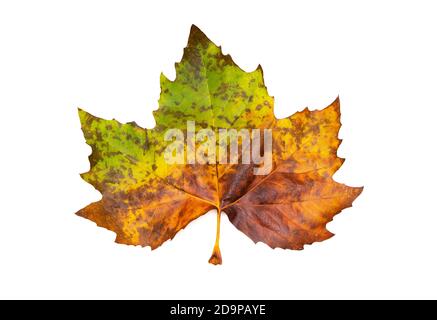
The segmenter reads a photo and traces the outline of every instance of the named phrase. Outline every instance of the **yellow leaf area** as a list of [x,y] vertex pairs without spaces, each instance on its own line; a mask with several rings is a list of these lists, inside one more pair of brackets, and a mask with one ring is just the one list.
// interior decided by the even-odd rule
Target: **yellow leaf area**
[[[210,263],[221,264],[222,260],[219,245],[221,214],[226,214],[233,225],[255,242],[261,241],[273,248],[302,249],[304,245],[327,239],[333,235],[325,227],[342,209],[349,207],[362,190],[335,182],[332,177],[344,161],[336,155],[339,146],[340,112],[338,99],[323,110],[311,111],[307,109],[284,119],[275,119],[272,99],[265,88],[261,66],[251,73],[243,71],[197,28],[193,26],[181,62],[176,64],[176,79],[171,81],[161,74],[161,93],[158,110],[154,111],[156,126],[152,129],[144,129],[133,122],[124,124],[114,120],[101,119],[79,109],[79,114],[84,135],[92,150],[90,157],[90,169],[82,178],[102,193],[102,199],[80,210],[77,214],[93,221],[98,225],[116,232],[116,242],[131,245],[149,246],[154,249],[173,237],[193,220],[213,209],[217,211],[217,235]],[[209,129],[216,134],[221,130],[270,130],[272,134],[272,167],[264,174],[255,174],[256,163],[228,163],[219,161],[218,156],[226,146],[217,141],[215,159],[206,163],[169,163],[164,156],[169,143],[165,137],[168,130],[180,130],[188,140],[188,122],[193,123],[195,131]],[[181,146],[186,159],[188,150],[185,144]],[[203,143],[195,140],[195,148]],[[238,161],[242,158],[243,150],[240,151]],[[240,150],[243,144],[238,140]]]

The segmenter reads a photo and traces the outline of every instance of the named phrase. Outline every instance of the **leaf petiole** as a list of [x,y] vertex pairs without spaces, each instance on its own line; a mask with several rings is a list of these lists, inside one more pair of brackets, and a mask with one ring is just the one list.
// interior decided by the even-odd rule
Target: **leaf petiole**
[[222,263],[222,258],[219,244],[220,238],[220,233],[221,215],[221,211],[219,207],[217,210],[217,220],[216,235],[216,239],[212,254],[209,260],[209,263],[216,265],[221,265]]

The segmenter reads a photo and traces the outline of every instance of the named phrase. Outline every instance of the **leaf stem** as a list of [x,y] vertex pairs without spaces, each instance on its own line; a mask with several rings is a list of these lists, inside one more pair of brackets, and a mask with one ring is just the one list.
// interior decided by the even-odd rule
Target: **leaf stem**
[[209,260],[209,263],[216,265],[221,265],[222,263],[222,258],[219,244],[220,238],[220,232],[221,216],[221,212],[220,208],[217,208],[217,218],[216,237],[215,243],[212,254]]

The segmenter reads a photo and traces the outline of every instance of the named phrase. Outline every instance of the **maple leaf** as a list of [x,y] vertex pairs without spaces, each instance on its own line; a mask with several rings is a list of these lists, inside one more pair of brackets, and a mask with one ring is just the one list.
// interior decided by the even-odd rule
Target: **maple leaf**
[[[304,110],[284,119],[276,119],[273,112],[273,98],[269,96],[263,80],[263,73],[260,66],[253,72],[244,72],[196,27],[192,26],[187,46],[180,63],[176,63],[176,79],[171,81],[161,74],[161,92],[158,110],[154,111],[156,126],[152,129],[144,129],[133,122],[124,124],[114,120],[104,120],[79,109],[82,129],[87,142],[92,148],[89,171],[81,176],[102,193],[102,199],[78,211],[78,215],[94,221],[97,225],[116,232],[116,243],[146,246],[156,249],[195,219],[213,209],[217,209],[217,237],[210,263],[221,264],[222,260],[219,245],[221,213],[225,213],[233,225],[255,242],[261,241],[273,248],[302,249],[304,245],[330,238],[333,234],[326,229],[326,224],[343,209],[349,207],[362,190],[335,182],[332,176],[340,167],[344,160],[336,156],[339,145],[340,113],[338,97],[331,105],[320,111]],[[164,154],[168,143],[165,132],[176,129],[188,132],[189,121],[193,121],[196,131],[207,128],[217,132],[221,129],[267,129],[272,131],[271,168],[264,174],[254,174],[257,164],[240,161],[229,163],[218,162],[218,151],[213,160],[205,163],[170,163]],[[228,147],[218,142],[216,148],[222,151]],[[184,145],[180,147],[186,154],[188,146]],[[242,160],[242,149],[237,160]],[[196,141],[194,148],[202,143]],[[241,149],[243,144],[238,140]]]

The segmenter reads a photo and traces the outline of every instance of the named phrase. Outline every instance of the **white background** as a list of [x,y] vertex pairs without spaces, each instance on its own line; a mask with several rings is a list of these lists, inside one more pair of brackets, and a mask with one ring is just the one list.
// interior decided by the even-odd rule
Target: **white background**
[[[7,298],[314,298],[437,298],[436,135],[437,97],[437,7],[434,1],[235,1],[0,1],[0,180],[0,298]],[[224,264],[218,267],[207,264],[215,238],[215,215],[210,213],[193,222],[173,239],[152,253],[150,249],[114,244],[114,234],[74,215],[77,210],[100,198],[100,194],[78,176],[88,170],[89,149],[81,132],[76,108],[80,107],[100,117],[136,122],[153,128],[152,110],[158,106],[160,71],[174,79],[174,62],[179,61],[192,23],[197,25],[244,69],[250,71],[261,63],[270,95],[275,96],[277,116],[284,117],[307,106],[311,109],[323,108],[340,94],[343,126],[340,135],[344,140],[338,154],[348,159],[336,176],[337,181],[366,188],[353,207],[344,211],[328,227],[336,236],[325,242],[307,246],[303,252],[272,250],[263,244],[255,244],[223,218],[221,244]]]

